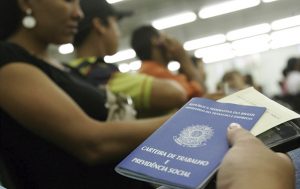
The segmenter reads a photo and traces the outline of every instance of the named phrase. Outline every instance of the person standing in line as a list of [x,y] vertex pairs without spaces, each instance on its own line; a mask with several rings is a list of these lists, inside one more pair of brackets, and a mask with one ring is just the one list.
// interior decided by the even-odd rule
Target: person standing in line
[[145,183],[133,181],[115,173],[114,168],[116,164],[163,123],[169,116],[141,120],[105,122],[107,117],[106,98],[106,93],[75,76],[71,75],[59,61],[49,55],[48,50],[49,44],[63,44],[72,42],[79,22],[84,16],[78,0],[71,1],[67,0],[1,0],[0,5],[0,137],[0,154],[16,189],[51,189],[70,188],[74,189],[123,188],[143,189],[151,187]]
[[135,107],[138,111],[139,115],[144,114],[144,112],[160,113],[181,107],[187,100],[187,95],[182,87],[177,83],[171,80],[156,78],[148,75],[137,73],[120,73],[116,65],[104,63],[104,57],[108,55],[112,55],[117,52],[120,33],[119,28],[118,21],[125,16],[130,15],[130,12],[115,10],[112,5],[111,5],[104,0],[86,0],[81,2],[81,6],[86,16],[79,24],[78,32],[75,36],[74,45],[76,49],[76,56],[78,57],[67,64],[73,71],[75,73],[86,79],[95,86],[103,85],[107,85],[108,89],[117,94],[122,93],[132,97]]

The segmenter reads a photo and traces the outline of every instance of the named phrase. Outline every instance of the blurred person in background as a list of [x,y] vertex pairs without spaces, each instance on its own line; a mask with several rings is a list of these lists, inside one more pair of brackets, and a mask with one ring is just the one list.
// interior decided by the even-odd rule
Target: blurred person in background
[[[203,76],[199,74],[197,68],[193,63],[190,57],[181,44],[177,40],[166,35],[161,33],[152,26],[142,26],[135,29],[131,37],[131,46],[135,51],[138,57],[142,61],[142,65],[139,72],[153,76],[157,78],[171,79],[179,83],[185,90],[188,98],[202,96],[206,92],[203,83]],[[180,67],[181,71],[179,74],[175,74],[168,70],[167,66],[170,61],[176,61],[180,63]]]
[[[202,58],[198,58],[194,56],[191,57],[192,62],[197,70],[198,72],[199,77],[200,75],[200,81],[202,82],[201,85],[204,89],[204,91],[207,91],[207,87],[205,83],[206,79],[206,73],[204,63]],[[178,71],[183,72],[183,70],[181,69]]]
[[279,83],[282,92],[281,93],[274,96],[273,99],[279,103],[299,113],[300,113],[300,59],[297,57],[292,57],[288,59],[288,60],[285,67],[282,72],[283,76],[283,79]]
[[234,93],[238,91],[246,88],[250,86],[246,83],[245,77],[240,73],[240,72],[236,70],[232,70],[227,72],[223,75],[222,80],[219,87],[220,88],[223,90],[226,95]]
[[82,77],[95,86],[103,85],[107,85],[108,89],[117,94],[121,93],[131,96],[135,106],[138,111],[139,116],[145,116],[145,112],[154,112],[157,114],[177,108],[184,104],[187,100],[187,97],[183,88],[177,83],[171,80],[157,78],[147,75],[139,73],[123,73],[119,72],[117,66],[113,64],[107,64],[104,60],[104,56],[115,54],[117,52],[120,33],[118,23],[121,18],[125,16],[129,16],[131,13],[127,11],[117,11],[108,3],[104,0],[85,0],[80,2],[85,16],[79,24],[78,32],[75,36],[74,45],[76,48],[76,53],[78,58],[68,63],[68,66],[72,68],[73,72]]
[[65,189],[70,188],[74,189],[125,188],[151,188],[148,184],[131,180],[117,174],[114,170],[116,164],[163,123],[169,116],[157,118],[140,120],[105,122],[108,114],[106,104],[106,93],[75,76],[68,73],[64,66],[47,52],[49,44],[63,44],[72,42],[79,22],[84,16],[78,0],[71,1],[61,0],[1,0],[0,5],[0,121],[0,155],[14,184],[16,189]]
[[296,95],[300,93],[300,58],[296,57],[293,57],[288,59],[287,64],[283,71],[283,74],[285,78],[284,83],[284,89],[286,94],[295,95]]
[[257,90],[262,93],[263,93],[263,87],[255,82],[252,75],[251,74],[247,74],[243,77],[245,78],[245,82],[248,86],[252,86]]

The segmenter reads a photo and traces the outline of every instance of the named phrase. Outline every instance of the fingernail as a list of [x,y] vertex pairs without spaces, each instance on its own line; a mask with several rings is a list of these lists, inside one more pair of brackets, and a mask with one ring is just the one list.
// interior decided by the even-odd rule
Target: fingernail
[[237,129],[237,128],[241,128],[240,124],[236,123],[231,123],[228,128],[228,130]]

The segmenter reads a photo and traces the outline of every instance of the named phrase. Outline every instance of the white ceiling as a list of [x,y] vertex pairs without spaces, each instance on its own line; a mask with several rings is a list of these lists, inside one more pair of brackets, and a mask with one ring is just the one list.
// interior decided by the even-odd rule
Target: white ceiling
[[[186,24],[163,30],[165,32],[175,37],[182,42],[219,33],[227,33],[228,31],[262,23],[270,23],[275,20],[300,14],[300,0],[280,0],[270,3],[262,3],[258,6],[232,13],[211,18],[203,20],[198,17],[196,21]],[[117,9],[124,10],[134,10],[134,15],[121,21],[120,26],[122,34],[120,48],[120,50],[129,48],[130,35],[134,29],[144,24],[150,24],[153,20],[186,11],[192,11],[196,13],[205,6],[228,1],[226,0],[126,0],[112,5]]]
[[[199,18],[194,22],[163,30],[165,32],[177,38],[181,43],[191,40],[220,33],[225,34],[229,31],[245,27],[262,23],[270,23],[275,20],[292,16],[300,15],[300,0],[279,0],[271,3],[262,3],[255,7],[228,14],[215,17],[203,20]],[[296,40],[298,45],[282,48],[248,56],[238,57],[219,62],[216,64],[206,64],[207,79],[206,83],[210,90],[213,91],[217,82],[226,70],[237,69],[247,73],[251,73],[258,82],[264,87],[264,91],[268,94],[278,94],[280,90],[278,86],[278,82],[281,78],[281,72],[287,59],[292,56],[298,56],[300,51],[299,40]],[[122,33],[121,42],[119,50],[130,49],[129,43],[131,34],[134,29],[144,24],[151,24],[151,21],[164,17],[176,14],[185,11],[192,11],[196,13],[205,6],[224,2],[229,0],[126,0],[112,5],[117,9],[134,10],[134,15],[121,21],[120,28]],[[59,54],[55,46],[49,50],[62,61],[69,61],[74,55],[74,53],[65,55]],[[124,62],[130,62],[135,59],[132,59]],[[269,74],[271,69],[273,74]]]

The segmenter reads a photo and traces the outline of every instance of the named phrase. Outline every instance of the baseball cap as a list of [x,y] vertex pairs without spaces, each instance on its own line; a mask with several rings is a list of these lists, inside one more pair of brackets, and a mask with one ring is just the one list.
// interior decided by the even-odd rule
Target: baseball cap
[[79,24],[79,31],[89,26],[91,21],[94,17],[104,18],[104,19],[110,16],[114,16],[119,20],[125,17],[131,16],[133,13],[133,11],[126,10],[120,11],[122,10],[117,10],[110,4],[105,0],[81,0],[80,3],[81,8],[84,14],[84,18],[83,19]]

